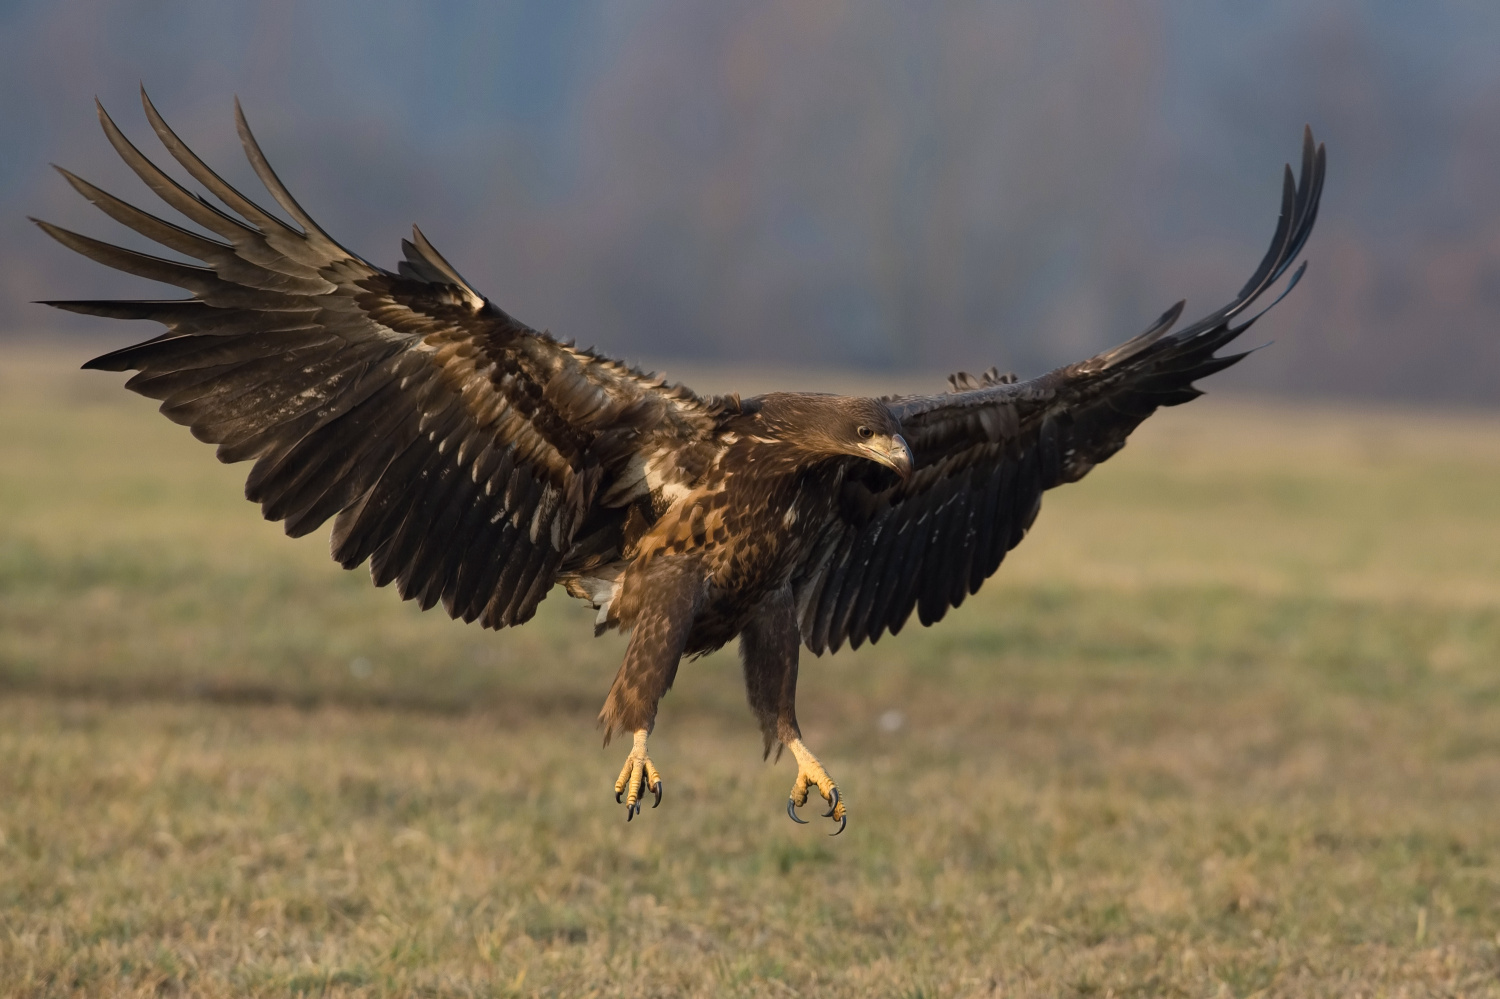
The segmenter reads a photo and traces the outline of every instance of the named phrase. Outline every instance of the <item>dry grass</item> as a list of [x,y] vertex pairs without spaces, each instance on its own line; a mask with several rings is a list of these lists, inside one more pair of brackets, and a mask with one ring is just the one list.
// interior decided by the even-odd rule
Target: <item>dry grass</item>
[[[1117,460],[1051,498],[1035,532],[985,590],[940,626],[804,665],[802,712],[808,736],[852,799],[850,832],[835,841],[781,813],[792,768],[763,764],[730,654],[685,666],[652,745],[669,783],[664,807],[626,826],[609,790],[623,749],[600,750],[592,719],[622,650],[617,640],[591,640],[584,611],[554,598],[532,626],[499,636],[420,613],[331,564],[317,541],[289,542],[238,498],[240,477],[105,376],[69,373],[56,353],[11,350],[0,357],[0,993],[25,997],[63,994],[346,995],[1500,995],[1500,426],[1494,418],[1276,408],[1211,399],[1156,417]],[[899,709],[899,731],[877,724]]]

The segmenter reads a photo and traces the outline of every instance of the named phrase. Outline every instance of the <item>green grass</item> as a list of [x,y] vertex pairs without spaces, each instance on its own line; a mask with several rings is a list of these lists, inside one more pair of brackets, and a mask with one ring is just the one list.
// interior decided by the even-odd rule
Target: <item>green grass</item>
[[[925,996],[1500,995],[1500,422],[1493,417],[1323,410],[1207,400],[1154,417],[1119,458],[1050,498],[1033,534],[982,592],[938,626],[803,664],[800,712],[808,739],[849,795],[851,827],[839,840],[785,819],[791,763],[763,764],[731,652],[684,666],[651,745],[668,783],[665,803],[627,826],[611,792],[624,747],[601,750],[593,719],[623,650],[618,638],[592,639],[588,611],[555,595],[527,628],[497,635],[422,613],[329,562],[320,540],[289,541],[240,499],[242,476],[105,375],[67,371],[79,358],[10,348],[0,368],[0,994]],[[878,719],[896,709],[904,723],[892,733]]]

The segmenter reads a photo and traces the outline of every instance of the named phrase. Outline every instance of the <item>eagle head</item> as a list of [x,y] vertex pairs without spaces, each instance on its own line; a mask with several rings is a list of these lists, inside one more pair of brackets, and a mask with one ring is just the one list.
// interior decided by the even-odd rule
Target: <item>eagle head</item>
[[774,393],[758,399],[758,422],[778,439],[792,445],[809,458],[848,456],[874,461],[892,470],[904,480],[911,476],[914,456],[901,434],[901,426],[887,406],[877,399],[796,393]]

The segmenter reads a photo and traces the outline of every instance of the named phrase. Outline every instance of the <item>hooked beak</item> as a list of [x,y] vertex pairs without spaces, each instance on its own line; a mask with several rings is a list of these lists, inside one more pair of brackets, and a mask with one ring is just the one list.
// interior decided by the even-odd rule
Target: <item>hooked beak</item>
[[872,459],[892,469],[905,481],[910,478],[913,468],[913,455],[908,445],[900,435],[896,434],[886,438],[874,441],[862,447]]

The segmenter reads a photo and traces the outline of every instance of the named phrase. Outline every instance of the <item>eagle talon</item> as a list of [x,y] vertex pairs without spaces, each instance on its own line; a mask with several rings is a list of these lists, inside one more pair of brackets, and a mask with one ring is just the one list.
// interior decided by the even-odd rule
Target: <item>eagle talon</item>
[[839,835],[847,826],[847,810],[838,787],[823,767],[798,738],[787,743],[798,763],[798,772],[788,803],[788,814],[800,824],[807,824],[795,814],[795,807],[806,804],[809,799],[811,791],[815,790],[830,806],[822,815],[839,823],[839,830],[831,835]]
[[653,808],[659,807],[662,797],[663,783],[659,773],[646,752],[646,731],[640,730],[635,733],[634,745],[624,764],[615,785],[615,795],[617,803],[622,801],[626,808],[628,822],[641,813],[647,791],[654,793]]

